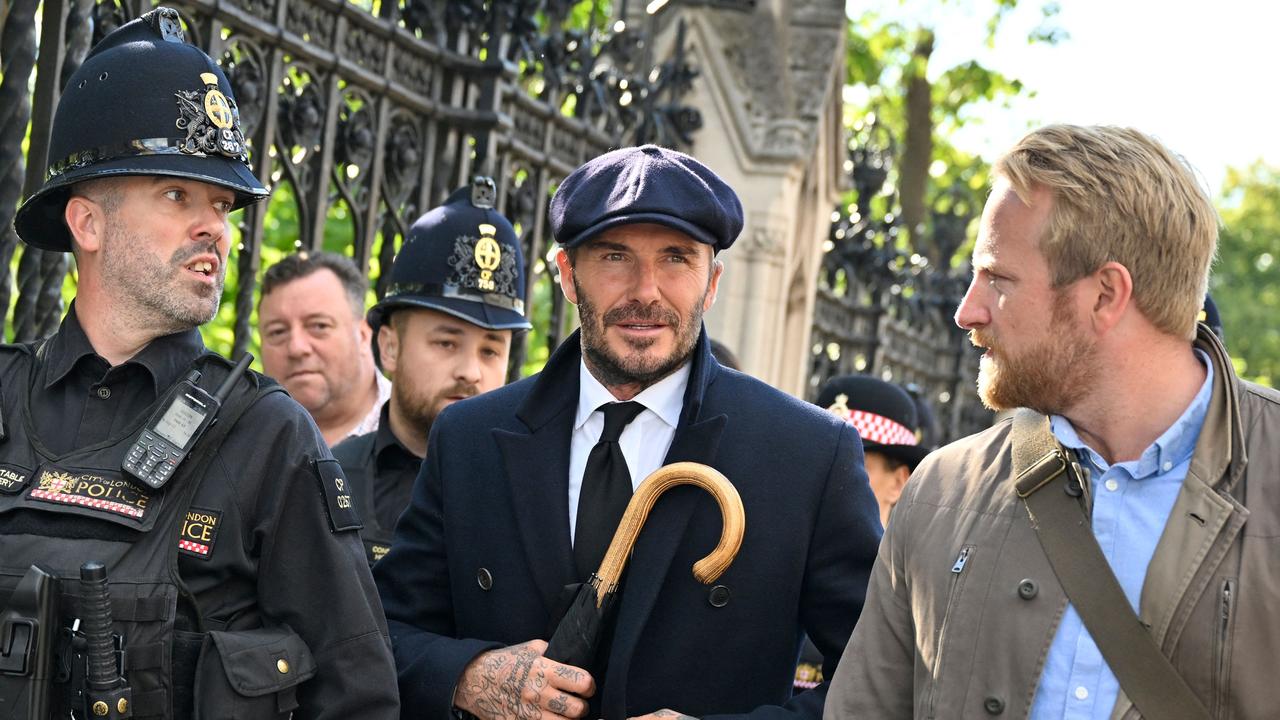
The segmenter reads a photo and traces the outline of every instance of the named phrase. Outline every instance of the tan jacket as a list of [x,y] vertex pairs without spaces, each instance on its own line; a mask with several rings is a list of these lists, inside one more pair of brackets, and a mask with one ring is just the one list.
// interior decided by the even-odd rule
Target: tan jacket
[[[825,710],[825,719],[1025,718],[1029,713],[1047,653],[1067,601],[1013,490],[1009,439],[1011,422],[1005,421],[988,430],[952,444],[932,454],[918,467],[894,513],[880,548],[864,610],[833,679]],[[1211,404],[1185,480],[1147,572],[1140,603],[1142,619],[1213,718],[1280,719],[1280,491],[1280,393],[1237,379],[1223,347],[1202,326],[1197,345],[1211,356],[1215,371]],[[1140,716],[1122,692],[1111,718],[1131,720]]]

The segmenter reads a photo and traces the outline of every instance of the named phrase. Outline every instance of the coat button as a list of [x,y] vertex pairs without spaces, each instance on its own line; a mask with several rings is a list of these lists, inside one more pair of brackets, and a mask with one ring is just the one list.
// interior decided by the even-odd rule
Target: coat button
[[988,696],[984,701],[984,708],[986,712],[992,715],[1001,715],[1005,708],[1005,703],[1001,698],[994,696]]
[[287,674],[289,671],[289,664],[286,659],[280,658],[282,659],[278,659],[276,664],[278,672],[281,674]]
[[723,585],[716,585],[710,591],[708,597],[708,601],[713,607],[720,608],[728,604],[731,594],[729,588]]
[[1034,580],[1028,579],[1023,579],[1019,584],[1017,590],[1019,597],[1024,600],[1029,600],[1035,597],[1038,592],[1038,585]]
[[478,570],[476,577],[477,583],[480,588],[485,591],[489,591],[492,587],[493,583],[492,575],[488,569],[483,567]]

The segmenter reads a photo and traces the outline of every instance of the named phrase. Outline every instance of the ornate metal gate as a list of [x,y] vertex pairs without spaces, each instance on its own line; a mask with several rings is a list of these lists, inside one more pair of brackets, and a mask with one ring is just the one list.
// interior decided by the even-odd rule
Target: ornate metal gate
[[[632,26],[615,21],[599,0],[174,0],[192,40],[221,62],[236,94],[256,173],[295,204],[298,248],[319,249],[334,221],[350,223],[348,250],[363,269],[388,267],[410,223],[476,172],[494,176],[499,185],[499,208],[521,232],[530,279],[528,299],[548,350],[561,340],[565,305],[559,293],[548,291],[546,202],[559,180],[584,160],[618,145],[647,142],[679,146],[702,124],[698,112],[679,103],[695,74],[682,57],[681,27],[671,57],[655,63],[650,39],[667,21],[667,13],[639,14]],[[46,0],[37,19],[38,0],[9,0],[0,39],[3,74],[0,101],[0,308],[11,307],[10,261],[20,244],[10,225],[17,200],[39,186],[43,176],[49,129],[60,88],[94,41],[154,5],[145,1]],[[51,333],[61,318],[66,255],[22,248],[13,333],[22,341]],[[269,205],[261,204],[243,213],[236,264],[227,281],[234,308],[234,352],[247,348]],[[517,372],[529,347],[513,348],[512,370]],[[40,39],[33,104],[28,88],[37,55],[37,23]],[[22,142],[30,120],[30,141],[25,163]],[[386,273],[374,281],[381,296]]]
[[[814,396],[823,381],[831,376],[852,373],[871,374],[911,388],[929,401],[935,412],[935,426],[924,440],[934,447],[989,427],[993,416],[980,403],[975,388],[978,354],[951,318],[968,285],[968,268],[935,267],[920,255],[899,249],[900,220],[894,215],[875,217],[871,201],[883,188],[893,156],[892,146],[856,145],[850,153],[851,176],[857,199],[854,207],[837,209],[818,283],[813,330],[810,387]],[[934,242],[949,259],[963,241],[970,216],[954,210],[933,213]]]

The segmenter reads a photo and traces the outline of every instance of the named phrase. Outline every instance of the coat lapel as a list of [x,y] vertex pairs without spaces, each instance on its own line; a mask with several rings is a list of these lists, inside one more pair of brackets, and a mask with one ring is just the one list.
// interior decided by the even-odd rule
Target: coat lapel
[[[603,698],[606,717],[626,717],[626,681],[635,647],[658,597],[674,557],[679,549],[692,515],[700,503],[715,503],[710,497],[694,487],[674,488],[659,498],[645,526],[661,527],[660,533],[642,529],[628,567],[611,650]],[[706,390],[714,380],[719,367],[712,358],[704,329],[693,355],[694,359],[679,425],[663,464],[685,461],[714,465],[721,436],[727,421],[727,415],[719,414],[702,417],[702,401]]]
[[529,432],[515,432],[497,429],[492,432],[504,463],[521,541],[530,568],[549,615],[557,608],[566,585],[575,581],[568,517],[568,472],[572,424],[577,404],[579,345],[576,332],[556,350],[515,415]]
[[[1140,601],[1142,619],[1150,625],[1158,643],[1167,648],[1172,647],[1184,629],[1173,620],[1180,609],[1185,623],[1187,598],[1199,598],[1241,530],[1249,513],[1233,496],[1218,489],[1230,490],[1241,475],[1247,462],[1236,394],[1237,381],[1225,351],[1212,333],[1201,324],[1198,347],[1209,354],[1214,366],[1212,397],[1189,469],[1150,563]],[[1161,593],[1147,592],[1147,588],[1165,588]]]

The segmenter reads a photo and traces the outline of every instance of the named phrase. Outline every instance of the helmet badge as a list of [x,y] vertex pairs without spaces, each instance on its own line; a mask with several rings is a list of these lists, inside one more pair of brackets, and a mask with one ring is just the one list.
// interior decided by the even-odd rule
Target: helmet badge
[[204,88],[200,90],[180,91],[175,94],[179,110],[176,126],[187,133],[180,143],[180,150],[184,153],[198,155],[215,154],[247,162],[247,156],[244,138],[238,126],[238,110],[234,102],[220,90],[217,76],[209,71],[200,75]]
[[489,224],[483,223],[478,226],[481,236],[476,242],[474,253],[474,260],[480,271],[478,286],[481,291],[492,292],[496,290],[496,284],[493,277],[493,272],[499,268],[502,258],[501,247],[496,238],[496,226]]
[[211,73],[202,73],[201,78],[206,84],[207,91],[203,103],[206,114],[215,127],[222,129],[232,128],[234,123],[234,116],[233,111],[225,95],[218,89],[216,76]]

